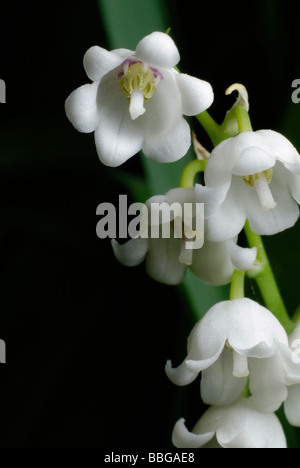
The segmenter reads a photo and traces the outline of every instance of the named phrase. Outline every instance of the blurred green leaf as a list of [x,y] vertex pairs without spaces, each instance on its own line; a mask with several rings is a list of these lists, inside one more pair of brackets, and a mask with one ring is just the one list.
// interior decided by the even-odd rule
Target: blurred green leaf
[[134,50],[140,39],[149,34],[155,30],[164,31],[171,25],[166,25],[167,16],[166,0],[98,0],[99,7],[103,22],[103,26],[106,30],[106,34],[112,48],[128,48]]

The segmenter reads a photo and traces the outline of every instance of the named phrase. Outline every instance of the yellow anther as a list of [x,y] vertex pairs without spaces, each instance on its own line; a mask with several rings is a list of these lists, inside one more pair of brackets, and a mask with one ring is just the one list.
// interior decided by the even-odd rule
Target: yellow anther
[[144,98],[145,100],[149,100],[153,95],[156,89],[157,79],[151,67],[146,67],[142,62],[136,62],[129,65],[127,72],[124,72],[120,78],[120,84],[121,88],[127,99],[131,99],[130,98],[133,92],[139,90],[143,92]]
[[265,178],[268,184],[271,182],[273,174],[273,169],[271,168],[268,169],[259,173],[255,173],[255,174],[247,176],[243,176],[242,178],[246,185],[253,187],[262,176]]

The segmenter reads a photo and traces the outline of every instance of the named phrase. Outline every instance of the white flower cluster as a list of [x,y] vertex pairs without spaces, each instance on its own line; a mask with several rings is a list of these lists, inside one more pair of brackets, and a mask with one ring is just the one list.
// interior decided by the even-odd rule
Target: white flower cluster
[[[255,235],[273,235],[293,226],[299,217],[300,189],[300,156],[291,143],[283,136],[271,130],[255,131],[243,131],[231,137],[226,136],[215,147],[207,159],[203,184],[173,188],[164,195],[152,197],[146,203],[191,204],[204,203],[204,242],[196,249],[188,251],[184,238],[134,238],[122,245],[113,239],[112,244],[116,256],[123,265],[133,266],[145,261],[148,274],[158,281],[175,286],[183,280],[187,267],[204,282],[213,285],[223,285],[231,282],[234,270],[247,271],[254,266],[257,254],[256,247],[248,248],[238,245],[238,237],[247,221]],[[190,432],[182,419],[175,424],[172,442],[178,447],[267,447],[286,447],[285,435],[275,412],[284,403],[286,417],[291,424],[300,426],[300,364],[295,357],[294,342],[300,342],[300,324],[289,337],[278,319],[266,308],[250,299],[242,297],[215,304],[195,326],[188,339],[187,357],[179,367],[173,368],[169,361],[166,366],[166,374],[177,385],[191,384],[201,372],[201,396],[203,401],[211,406]],[[167,34],[155,32],[140,40],[135,51],[124,49],[109,51],[96,46],[89,49],[84,58],[84,68],[92,82],[77,89],[66,99],[66,113],[75,128],[82,132],[95,132],[95,142],[100,161],[109,166],[119,166],[141,150],[146,157],[158,162],[173,162],[184,156],[191,145],[190,127],[182,115],[195,116],[205,111],[213,103],[213,92],[210,83],[178,72],[175,67],[179,60],[179,53],[173,41]],[[183,219],[170,218],[169,227],[174,231],[177,223],[184,223]],[[239,96],[246,103],[244,107],[248,110],[247,96]],[[193,219],[186,228],[193,230]]]
[[[189,447],[218,446],[230,448],[285,448],[285,437],[281,426],[274,412],[284,403],[286,417],[292,425],[300,426],[300,366],[299,359],[295,359],[295,352],[292,345],[300,334],[300,326],[288,337],[283,327],[269,310],[248,298],[240,298],[219,303],[212,307],[193,329],[188,339],[187,356],[181,365],[174,369],[168,360],[166,367],[166,372],[171,381],[178,385],[186,385],[194,381],[201,371],[201,397],[205,403],[212,406],[200,419],[191,432],[187,430],[182,419],[176,423],[173,434],[173,442],[178,447]],[[247,398],[243,397],[245,389],[252,395]]]
[[[134,238],[123,244],[119,244],[113,239],[112,244],[116,256],[121,263],[127,266],[137,265],[146,260],[146,271],[154,279],[165,284],[174,285],[181,283],[184,278],[188,266],[194,274],[204,282],[211,285],[223,285],[230,282],[234,269],[247,270],[251,268],[256,258],[256,248],[243,248],[237,245],[237,235],[222,241],[212,242],[208,234],[208,220],[204,221],[204,242],[200,249],[187,249],[184,237],[180,239],[173,236],[166,238],[161,237],[157,238]],[[184,210],[184,203],[195,205],[203,200],[199,195],[196,199],[195,189],[189,188],[176,188],[171,190],[163,196],[154,196],[147,201],[146,205],[167,203],[169,207],[178,202],[182,207],[182,214]],[[174,229],[174,220],[170,218],[170,230]],[[183,222],[182,218],[176,222]]]

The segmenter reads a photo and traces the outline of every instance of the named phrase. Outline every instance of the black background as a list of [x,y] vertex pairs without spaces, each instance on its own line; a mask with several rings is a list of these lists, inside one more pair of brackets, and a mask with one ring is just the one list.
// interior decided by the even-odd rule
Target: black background
[[[103,201],[117,203],[119,193],[127,193],[119,180],[115,180],[112,169],[101,166],[96,153],[92,136],[77,133],[65,117],[64,100],[72,90],[88,81],[81,62],[84,52],[94,44],[109,47],[96,1],[53,1],[47,3],[12,2],[2,10],[0,38],[0,78],[6,81],[7,103],[0,105],[0,335],[7,345],[7,364],[0,367],[0,448],[47,447],[82,448],[171,447],[170,437],[173,425],[179,417],[185,416],[189,427],[197,420],[203,409],[199,402],[198,383],[187,388],[175,388],[167,379],[164,372],[165,360],[171,358],[177,365],[185,355],[185,341],[193,322],[182,313],[184,302],[178,289],[156,283],[145,275],[144,266],[128,269],[118,264],[112,253],[109,240],[99,240],[96,235],[96,206]],[[241,3],[163,0],[169,11],[173,34],[181,53],[181,68],[188,73],[209,80],[215,91],[215,102],[210,110],[219,122],[230,105],[223,91],[235,81],[246,85],[250,94],[251,116],[254,129],[269,128],[282,132],[291,104],[291,82],[299,76],[299,2],[256,0],[241,7]],[[298,305],[298,240],[300,234],[298,224],[293,232],[281,234],[266,242],[289,308],[292,312]],[[297,146],[300,105],[291,109],[295,116],[285,133]],[[141,174],[142,170],[137,157],[125,164],[126,170]]]

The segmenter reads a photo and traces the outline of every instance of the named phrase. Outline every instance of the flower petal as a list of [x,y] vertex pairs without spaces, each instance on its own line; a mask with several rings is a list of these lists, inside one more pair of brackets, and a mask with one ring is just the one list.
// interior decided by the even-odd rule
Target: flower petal
[[286,164],[299,164],[300,160],[300,156],[295,148],[289,140],[281,134],[275,131],[271,130],[260,130],[254,133],[260,140],[260,146],[272,155],[278,159],[282,162]]
[[197,359],[199,360],[194,359],[190,359],[188,355],[188,357],[185,362],[185,363],[187,367],[190,371],[199,373],[204,370],[208,368],[215,363],[221,354],[223,350],[224,346],[224,344],[222,344],[215,354],[214,354],[208,358],[204,359]]
[[261,359],[249,358],[248,360],[250,372],[250,381],[249,388],[255,405],[260,411],[273,412],[277,410],[285,400],[287,396],[287,387],[285,381],[285,373],[280,360],[279,353],[276,353],[275,355],[266,359]]
[[298,326],[290,336],[289,334],[289,347],[284,345],[280,344],[280,355],[282,362],[282,364],[285,370],[285,378],[287,385],[300,384],[300,369],[299,346],[299,342],[300,344],[299,338],[294,338],[292,337],[298,334]]
[[105,165],[113,167],[118,166],[126,161],[141,149],[143,141],[143,124],[140,118],[133,121],[130,117],[128,103],[118,84],[116,76],[118,71],[114,70],[104,77],[100,84],[98,96],[98,104],[100,109],[98,126],[95,131],[95,142],[99,158]]
[[127,49],[121,49],[113,51],[108,51],[105,49],[98,46],[91,46],[87,51],[84,56],[83,61],[84,67],[87,74],[89,78],[93,81],[99,81],[109,72],[113,69],[117,67],[128,57],[134,53]]
[[202,248],[193,251],[193,262],[191,266],[192,272],[202,281],[207,284],[218,286],[228,284],[231,280],[234,268],[230,259],[228,251],[225,242],[211,242],[206,239]]
[[[287,344],[287,336],[284,329],[276,318],[269,310],[252,300],[247,298],[231,300],[224,308],[222,308],[218,314],[218,320],[221,321],[224,313],[223,319],[226,320],[225,327],[228,327],[226,332],[228,343],[232,348],[241,352],[245,351],[245,355],[249,356],[253,356],[252,349],[255,349],[255,358],[268,356],[275,352],[277,348],[277,343]],[[262,343],[271,350],[269,354],[264,347],[257,349],[257,345],[261,345]],[[276,347],[273,346],[276,342]]]
[[113,238],[111,242],[113,251],[118,261],[122,264],[126,266],[134,266],[138,265],[143,262],[146,256],[148,249],[148,239],[141,238],[131,239],[124,244],[120,244]]
[[173,369],[171,361],[167,361],[165,368],[165,370],[166,374],[172,383],[179,386],[184,386],[189,384],[193,382],[197,377],[199,373],[196,369],[196,371],[192,371],[188,369],[185,362],[184,362],[177,367]]
[[230,257],[232,263],[235,268],[242,271],[246,271],[250,269],[253,265],[256,259],[257,253],[257,248],[243,248],[237,245],[235,241],[232,239],[226,242],[227,247]]
[[[206,235],[207,239],[213,242],[220,242],[235,238],[243,229],[247,217],[243,195],[243,187],[241,184],[245,185],[243,181],[238,179],[236,184],[235,175],[232,179],[231,187],[228,192],[225,200],[213,213],[207,220],[208,222],[208,231]],[[206,211],[206,204],[205,209]]]
[[144,123],[145,137],[142,149],[146,157],[154,161],[163,162],[175,162],[186,154],[191,144],[191,133],[189,125],[182,116],[181,104],[181,100],[179,92],[175,82],[174,74],[167,72],[159,83],[158,87],[151,99],[145,103],[146,113],[141,117]]
[[148,135],[144,143],[142,150],[146,157],[154,161],[161,162],[174,162],[185,156],[191,144],[191,137],[190,128],[187,122],[181,117],[172,128],[167,131],[162,132],[158,134],[153,134],[152,137]]
[[290,177],[290,181],[289,185],[291,190],[291,194],[298,204],[300,204],[300,179],[299,175],[294,174],[290,174],[289,179]]
[[233,174],[240,176],[245,176],[250,175],[261,172],[268,169],[273,167],[277,160],[264,150],[258,147],[254,146],[249,146],[241,152],[240,156],[233,169]]
[[161,32],[154,32],[142,39],[138,44],[136,48],[136,52],[135,56],[140,60],[148,64],[164,68],[172,68],[179,62],[180,58],[178,50],[174,42],[169,35]]
[[[243,200],[250,226],[255,233],[261,235],[272,235],[293,226],[296,222],[299,216],[299,208],[296,202],[293,200],[289,186],[289,175],[284,169],[281,163],[277,162],[277,163],[273,171],[273,176],[269,186],[271,192],[274,200],[277,204],[275,208],[267,210],[262,209],[259,199],[255,191],[254,187],[243,187],[244,191]],[[248,192],[246,197],[245,188]]]
[[208,160],[205,172],[205,184],[212,187],[215,187],[223,185],[232,179],[233,169],[238,161],[241,153],[244,149],[251,145],[253,132],[245,132],[235,137],[229,138],[218,145],[214,148]]
[[209,432],[202,434],[196,434],[188,431],[185,425],[185,421],[182,417],[175,425],[173,430],[172,437],[172,441],[175,447],[180,448],[197,448],[201,447],[211,440],[214,436],[214,432]]
[[213,101],[214,97],[213,91],[211,85],[206,81],[193,77],[189,75],[180,73],[181,74],[176,75],[176,82],[180,92],[182,100],[182,112],[184,115],[191,116],[196,115],[202,112],[211,106]]
[[202,372],[201,385],[201,396],[204,403],[211,405],[224,406],[232,403],[242,395],[247,382],[247,377],[238,378],[233,375],[233,360],[232,351],[226,348],[224,349],[218,360],[211,366]]
[[99,82],[94,82],[94,83],[81,86],[72,92],[65,101],[65,110],[68,118],[76,129],[77,130],[84,133],[89,133],[94,131],[98,124],[99,119],[97,105],[97,95]]
[[[196,370],[197,360],[203,369],[202,361],[216,356],[222,345],[224,346],[226,342],[234,349],[243,355],[248,356],[262,357],[269,356],[277,350],[279,342],[287,346],[288,341],[286,333],[284,329],[272,313],[267,309],[256,302],[248,298],[237,299],[220,302],[214,305],[194,327],[188,339],[188,357],[186,362],[190,370]],[[195,360],[195,365],[192,366],[191,360]],[[262,347],[262,342],[265,347]]]
[[285,414],[289,423],[294,426],[300,427],[300,385],[293,385],[288,388],[288,395],[284,403],[284,408]]
[[204,203],[205,207],[205,217],[209,218],[224,201],[230,188],[230,180],[226,183],[218,187],[214,187],[204,186],[200,184],[195,184],[194,190],[196,199],[199,202]]
[[145,122],[145,126],[150,138],[157,133],[166,132],[174,126],[178,119],[182,117],[182,111],[181,98],[175,79],[176,74],[171,71],[167,70],[164,73],[163,77],[158,84],[151,99],[150,99],[144,103],[146,111],[144,118]]
[[221,447],[228,448],[286,448],[286,439],[281,425],[277,417],[272,413],[266,413],[258,411],[250,398],[241,398],[229,406],[221,407],[212,406],[207,410],[194,427],[193,432],[202,434],[204,430],[207,431],[214,429],[216,433],[216,437]]
[[170,204],[178,202],[182,205],[185,203],[195,203],[194,191],[193,188],[185,188],[177,187],[172,189],[171,189],[166,193],[165,197],[165,201]]
[[182,282],[186,272],[186,265],[179,262],[178,258],[180,253],[181,239],[177,239],[172,237],[170,238],[149,238],[149,252],[146,259],[146,269],[149,276],[156,280],[165,284],[176,285]]

